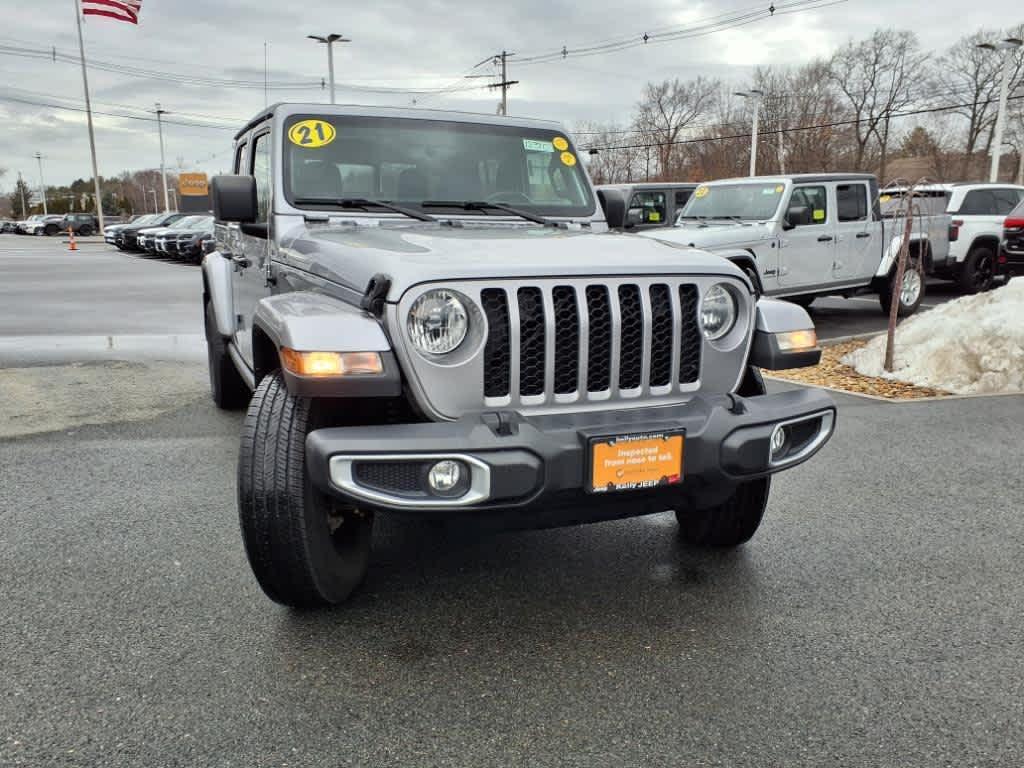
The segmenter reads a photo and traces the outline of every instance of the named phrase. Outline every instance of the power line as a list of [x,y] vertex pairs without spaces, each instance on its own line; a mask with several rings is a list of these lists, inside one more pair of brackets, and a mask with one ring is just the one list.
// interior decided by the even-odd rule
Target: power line
[[[68,111],[81,112],[86,112],[85,107],[75,107],[57,103],[40,101],[0,94],[0,101],[4,101]],[[172,120],[163,120],[164,123],[178,126],[204,128],[218,130],[237,131],[237,125],[218,125]],[[129,119],[155,123],[157,118],[148,116],[108,112],[93,110],[93,114],[125,119]]]

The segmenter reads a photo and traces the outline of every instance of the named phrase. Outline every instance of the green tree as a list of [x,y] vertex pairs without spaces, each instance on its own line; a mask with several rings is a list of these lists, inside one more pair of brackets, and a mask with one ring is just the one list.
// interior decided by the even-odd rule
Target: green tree
[[[28,210],[32,197],[32,191],[29,185],[23,179],[19,178],[15,185],[15,189],[10,196],[10,204],[15,217],[20,220],[26,218],[29,214]],[[25,204],[23,206],[23,199]]]

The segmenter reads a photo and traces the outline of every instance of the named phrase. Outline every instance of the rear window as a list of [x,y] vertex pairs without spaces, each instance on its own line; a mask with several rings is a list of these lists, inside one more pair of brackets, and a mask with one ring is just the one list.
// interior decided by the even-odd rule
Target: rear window
[[998,209],[996,199],[991,189],[978,189],[967,192],[957,212],[963,215],[997,215]]

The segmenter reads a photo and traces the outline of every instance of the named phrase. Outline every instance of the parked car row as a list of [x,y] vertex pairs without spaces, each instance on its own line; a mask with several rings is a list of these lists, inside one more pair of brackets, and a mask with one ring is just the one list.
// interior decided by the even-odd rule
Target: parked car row
[[88,236],[98,232],[98,219],[93,214],[83,213],[69,213],[67,214],[34,214],[21,221],[4,220],[0,222],[0,233],[7,233],[40,236],[52,236],[60,234],[67,234],[70,228],[77,235]]
[[204,244],[213,239],[213,216],[207,214],[160,213],[141,216],[128,223],[108,226],[104,231],[104,241],[123,251],[141,252],[172,257],[198,264],[202,257]]

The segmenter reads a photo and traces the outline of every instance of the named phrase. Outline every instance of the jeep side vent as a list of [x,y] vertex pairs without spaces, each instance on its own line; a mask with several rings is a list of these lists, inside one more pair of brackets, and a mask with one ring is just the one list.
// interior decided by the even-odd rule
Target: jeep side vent
[[644,321],[639,289],[636,285],[619,285],[618,293],[621,322],[621,337],[619,380],[619,388],[626,390],[636,389],[641,385],[644,338],[643,329]]
[[541,289],[533,287],[527,287],[518,289],[518,304],[520,320],[520,360],[519,391],[521,396],[536,396],[544,394],[546,341],[544,309]]
[[484,352],[486,364],[484,370],[484,393],[486,397],[499,397],[507,395],[510,390],[510,373],[511,351],[509,333],[509,313],[506,292],[502,289],[484,289],[481,293],[482,307],[488,323],[489,329]]
[[698,321],[698,291],[695,285],[681,285],[679,289],[680,303],[680,311],[683,321],[680,328],[681,334],[679,383],[692,383],[698,381],[700,370],[702,335]]
[[555,394],[572,394],[578,390],[579,359],[579,320],[574,287],[561,285],[553,289],[555,336],[554,387]]

